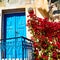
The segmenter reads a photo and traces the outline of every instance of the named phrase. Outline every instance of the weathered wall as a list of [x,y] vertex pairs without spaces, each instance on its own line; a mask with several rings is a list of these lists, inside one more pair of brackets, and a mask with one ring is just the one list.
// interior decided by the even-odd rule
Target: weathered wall
[[[20,6],[21,5],[16,6],[18,5],[13,6],[15,5],[11,6],[12,5],[8,6],[5,6],[1,8],[3,10],[8,9],[12,9],[17,8],[15,9],[20,8],[25,8],[26,16],[26,24],[28,19],[27,17],[28,13],[28,8],[31,7],[35,10],[36,15],[39,17],[44,18],[40,12],[39,10],[38,12],[38,8],[46,9],[48,12],[47,0],[35,0],[33,4],[28,4]],[[27,27],[26,32],[27,36],[30,40],[31,35],[30,32],[29,33],[27,26],[26,29]],[[1,37],[1,19],[2,21],[1,16],[2,18],[1,14],[2,14],[0,10],[0,39]],[[27,1],[28,0],[26,0],[26,1]]]

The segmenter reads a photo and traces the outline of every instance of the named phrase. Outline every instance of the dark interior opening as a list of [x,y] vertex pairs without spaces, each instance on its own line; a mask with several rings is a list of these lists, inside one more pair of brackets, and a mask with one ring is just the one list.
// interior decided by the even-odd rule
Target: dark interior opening
[[[59,0],[51,0],[51,3],[53,3]],[[49,2],[50,0],[47,1]]]

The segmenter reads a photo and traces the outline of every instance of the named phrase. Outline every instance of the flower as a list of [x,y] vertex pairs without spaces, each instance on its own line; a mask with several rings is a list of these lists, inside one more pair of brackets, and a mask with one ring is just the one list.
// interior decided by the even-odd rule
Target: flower
[[31,21],[29,19],[27,22],[27,26],[30,26],[31,25]]
[[37,48],[39,46],[38,43],[34,42],[33,44],[34,48]]
[[48,60],[48,56],[44,54],[42,54],[42,58],[46,60]]
[[52,55],[53,59],[57,59],[57,52],[55,51],[53,51]]
[[[33,9],[29,9],[28,14],[29,12],[29,17],[30,17],[27,22],[27,25],[29,29],[29,31],[31,31],[33,37],[31,37],[31,38],[34,43],[33,42],[34,51],[35,56],[34,54],[35,57],[35,60],[41,60],[39,59],[48,60],[48,56],[54,60],[55,60],[59,59],[57,57],[59,54],[58,55],[56,50],[60,50],[60,22],[50,22],[48,18],[43,18],[45,19],[37,17],[34,13]],[[40,57],[41,58],[37,58],[39,57],[39,51],[42,51],[42,53]],[[47,55],[51,52],[51,56]],[[44,52],[46,53],[48,54],[44,54]],[[38,39],[38,43],[37,41]]]
[[56,44],[59,50],[60,50],[60,42],[56,42]]
[[40,60],[37,56],[34,60]]

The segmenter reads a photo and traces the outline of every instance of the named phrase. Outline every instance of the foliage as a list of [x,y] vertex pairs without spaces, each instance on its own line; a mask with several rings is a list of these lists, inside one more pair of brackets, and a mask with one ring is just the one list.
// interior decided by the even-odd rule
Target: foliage
[[37,17],[34,13],[33,9],[29,9],[28,11],[29,15],[28,17],[30,17],[27,22],[27,25],[31,34],[34,35],[30,38],[35,42],[33,43],[34,49],[34,60],[56,60],[60,59],[60,22],[49,22],[49,19],[47,18],[43,18],[45,19]]

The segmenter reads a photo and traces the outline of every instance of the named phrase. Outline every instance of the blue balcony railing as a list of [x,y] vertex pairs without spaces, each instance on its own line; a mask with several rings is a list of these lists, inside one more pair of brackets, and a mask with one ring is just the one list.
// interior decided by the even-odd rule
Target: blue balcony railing
[[[33,60],[33,41],[31,41],[31,40],[24,37],[13,37],[15,38],[2,39],[1,38],[0,49],[0,60]],[[4,41],[5,40],[7,41]]]

